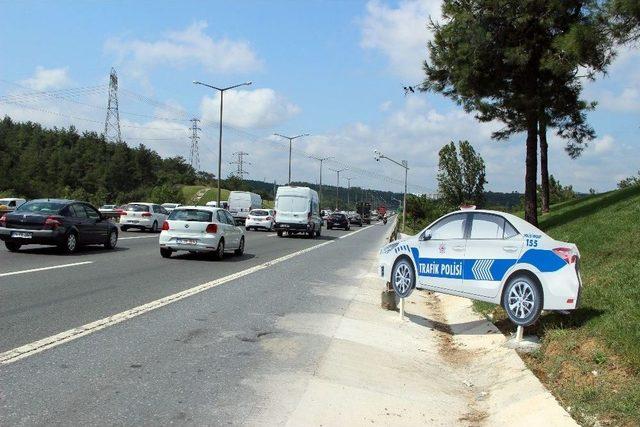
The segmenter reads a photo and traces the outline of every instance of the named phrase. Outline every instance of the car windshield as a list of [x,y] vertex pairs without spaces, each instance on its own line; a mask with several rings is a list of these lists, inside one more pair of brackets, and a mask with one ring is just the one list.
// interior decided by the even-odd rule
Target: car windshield
[[122,210],[126,211],[135,212],[149,212],[149,206],[145,205],[137,204],[127,204],[122,207]]
[[309,199],[304,197],[292,196],[285,195],[278,197],[277,202],[276,211],[283,212],[307,212],[309,205]]
[[45,201],[32,201],[24,204],[19,207],[16,211],[26,213],[26,212],[33,213],[53,214],[57,213],[66,205],[65,203]]
[[192,209],[176,209],[169,215],[168,219],[176,221],[207,222],[212,222],[212,212],[204,210]]
[[264,216],[268,216],[269,212],[265,210],[252,210],[250,213],[251,216],[258,216],[262,217]]

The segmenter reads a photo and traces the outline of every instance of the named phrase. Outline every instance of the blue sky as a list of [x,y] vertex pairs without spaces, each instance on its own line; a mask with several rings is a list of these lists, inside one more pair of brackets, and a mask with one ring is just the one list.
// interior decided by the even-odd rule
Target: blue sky
[[[21,102],[0,103],[0,112],[22,120],[35,120],[52,127],[73,124],[80,129],[101,130],[106,100],[106,88],[73,92],[72,88],[105,85],[110,67],[117,68],[121,87],[130,93],[119,92],[123,136],[132,144],[144,143],[165,155],[188,155],[188,117],[202,118],[201,162],[203,169],[214,170],[218,96],[190,83],[195,79],[222,86],[252,79],[253,86],[225,95],[225,123],[224,176],[231,172],[231,153],[241,149],[250,152],[250,178],[285,181],[287,168],[286,147],[271,136],[272,132],[313,134],[295,144],[294,179],[317,180],[317,164],[304,155],[328,155],[351,167],[354,185],[400,190],[400,172],[390,164],[375,163],[371,152],[375,146],[394,158],[410,160],[412,191],[424,192],[436,189],[437,150],[449,140],[469,139],[487,161],[488,188],[501,191],[523,190],[524,137],[520,135],[505,143],[492,142],[488,136],[499,124],[480,124],[438,94],[418,94],[405,97],[401,86],[421,81],[420,59],[427,57],[426,42],[431,36],[425,26],[427,16],[437,16],[440,2],[429,0],[403,1],[301,1],[204,2],[198,1],[26,2],[0,2],[0,97],[32,91],[66,90],[65,99],[44,97],[12,98]],[[637,49],[623,48],[607,77],[585,85],[585,97],[599,102],[599,108],[589,117],[599,136],[579,161],[569,160],[562,150],[563,142],[551,137],[550,169],[561,181],[583,191],[612,189],[618,180],[640,169],[637,138],[640,114],[640,56]],[[133,98],[131,91],[162,102],[152,105]]]

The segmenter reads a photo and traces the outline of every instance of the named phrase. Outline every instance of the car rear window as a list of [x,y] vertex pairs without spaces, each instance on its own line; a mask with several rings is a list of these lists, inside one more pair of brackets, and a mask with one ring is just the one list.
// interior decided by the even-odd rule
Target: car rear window
[[269,212],[266,210],[252,210],[250,213],[251,216],[260,216],[260,217],[269,215]]
[[32,201],[21,205],[16,211],[19,212],[41,213],[46,214],[54,214],[59,212],[65,205],[65,203],[52,202],[46,201]]
[[150,207],[146,205],[136,204],[127,204],[122,207],[122,210],[126,211],[137,212],[149,212]]
[[191,209],[177,209],[172,211],[168,218],[170,220],[181,221],[204,222],[212,222],[212,212],[203,210]]
[[344,215],[342,214],[332,214],[331,217],[336,219],[340,219],[344,218]]

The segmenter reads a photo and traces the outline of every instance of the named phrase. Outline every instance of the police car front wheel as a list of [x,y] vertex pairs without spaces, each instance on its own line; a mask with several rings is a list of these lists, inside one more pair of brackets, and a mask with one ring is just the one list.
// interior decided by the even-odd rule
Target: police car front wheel
[[395,292],[399,297],[404,298],[408,297],[412,292],[415,286],[415,270],[409,261],[406,258],[402,258],[396,262],[392,270],[391,278],[392,286]]
[[511,279],[506,286],[503,296],[503,307],[512,322],[517,325],[525,327],[534,324],[538,319],[542,310],[542,293],[538,284],[531,278],[525,275],[520,275]]

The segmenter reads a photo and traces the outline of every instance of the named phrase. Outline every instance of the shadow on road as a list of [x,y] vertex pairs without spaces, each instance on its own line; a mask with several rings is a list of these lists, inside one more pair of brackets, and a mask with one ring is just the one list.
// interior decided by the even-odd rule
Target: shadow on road
[[107,249],[102,246],[94,245],[96,246],[80,246],[74,254],[70,255],[65,253],[59,248],[55,246],[42,246],[31,248],[21,248],[18,253],[26,255],[45,255],[69,257],[70,256],[80,256],[84,255],[105,253],[126,251],[130,248],[117,246],[115,249]]
[[494,334],[499,333],[489,324],[486,320],[482,319],[466,322],[448,324],[437,320],[431,320],[415,314],[405,313],[405,316],[413,323],[423,326],[451,335],[479,335]]

